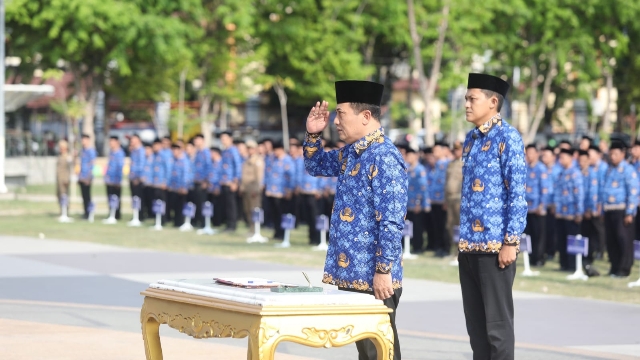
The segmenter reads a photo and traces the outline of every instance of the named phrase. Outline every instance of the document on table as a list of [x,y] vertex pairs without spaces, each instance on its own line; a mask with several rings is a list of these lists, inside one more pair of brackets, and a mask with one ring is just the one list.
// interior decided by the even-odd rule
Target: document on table
[[235,286],[247,288],[266,288],[282,286],[292,287],[296,287],[300,285],[284,283],[272,280],[262,278],[240,277],[237,278],[214,278],[218,283]]

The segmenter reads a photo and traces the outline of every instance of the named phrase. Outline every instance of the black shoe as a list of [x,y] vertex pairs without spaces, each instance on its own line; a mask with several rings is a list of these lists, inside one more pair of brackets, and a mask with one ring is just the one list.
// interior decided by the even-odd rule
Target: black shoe
[[555,257],[555,255],[551,255],[547,254],[546,256],[546,260],[549,261],[553,261],[554,257]]
[[589,277],[595,277],[600,276],[600,273],[591,265],[586,265],[585,268],[586,275]]

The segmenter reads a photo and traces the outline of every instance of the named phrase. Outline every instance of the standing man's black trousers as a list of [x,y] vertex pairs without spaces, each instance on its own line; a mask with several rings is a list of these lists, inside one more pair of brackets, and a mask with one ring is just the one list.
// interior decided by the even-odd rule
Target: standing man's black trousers
[[84,182],[79,182],[82,198],[83,199],[84,217],[86,219],[88,219],[89,215],[89,206],[91,202],[91,183],[87,184],[83,183]]
[[554,214],[553,216],[548,208],[547,212],[545,224],[546,229],[545,230],[546,234],[545,243],[546,254],[551,257],[555,256],[557,249],[556,226],[557,221]]
[[223,205],[224,207],[222,195],[221,193],[217,195],[209,192],[208,198],[213,206],[213,216],[211,221],[211,225],[215,227],[221,226],[223,222]]
[[544,265],[546,258],[545,249],[546,251],[546,244],[545,240],[546,236],[545,231],[546,220],[545,216],[529,213],[527,215],[527,223],[525,231],[526,234],[530,235],[532,251],[530,257],[530,261],[532,265]]
[[[389,313],[391,325],[394,335],[394,355],[393,360],[401,360],[401,351],[399,339],[395,321],[396,317],[396,312],[402,292],[402,288],[394,289],[394,294],[389,298],[383,300],[384,305],[393,310],[393,312]],[[363,339],[365,340],[356,341],[356,345],[359,355],[358,360],[377,360],[377,351],[373,342],[368,339]],[[373,296],[373,293],[371,292],[339,287],[338,289],[344,291],[363,293],[368,294]]]
[[[153,202],[155,203],[156,200],[160,200],[164,202],[165,204],[165,213],[161,218],[161,224],[164,225],[167,220],[167,214],[169,213],[170,209],[169,204],[167,204],[167,191],[163,189],[158,188],[154,188],[154,195]],[[155,213],[154,216],[156,215]]]
[[192,194],[193,194],[191,201],[192,201],[196,207],[195,219],[193,219],[193,225],[196,227],[204,227],[204,218],[202,215],[202,209],[203,205],[207,200],[207,190],[202,188],[202,183],[197,181],[194,185]]
[[[442,250],[449,254],[451,248],[446,248],[447,241],[445,240],[446,220],[447,213],[444,209],[443,204],[432,204],[431,219],[432,223],[431,224],[432,229],[434,245],[434,250]],[[431,232],[429,235],[429,247],[431,244]]]
[[281,225],[281,221],[284,210],[284,199],[269,196],[267,197],[269,206],[268,206],[271,211],[275,233],[274,231],[274,239],[280,240],[284,240],[284,230]]
[[[121,186],[112,185],[108,185],[106,186],[107,194],[107,203],[109,204],[110,199],[111,195],[116,195],[118,198],[118,203],[117,208],[115,212],[115,218],[118,220],[122,219],[121,218],[121,210],[120,212],[122,200],[121,197]],[[108,210],[111,211],[111,209]]]
[[[222,185],[221,189],[223,200],[224,211],[226,220],[227,230],[236,230],[237,222],[238,208],[236,193],[231,191],[230,187],[227,185]],[[222,210],[221,208],[217,211]]]
[[132,201],[134,196],[138,196],[140,200],[139,220],[142,221],[145,219],[145,205],[144,186],[139,180],[137,184],[132,183],[134,181],[130,181],[130,186],[132,199]]
[[142,213],[145,213],[145,217],[146,217],[154,219],[155,218],[155,214],[153,212],[153,202],[155,193],[155,189],[152,186],[148,185],[144,185],[144,191],[143,193],[144,195],[142,203],[142,209],[143,209]]
[[309,241],[310,245],[318,245],[320,242],[320,232],[316,228],[316,218],[319,214],[319,199],[315,199],[315,195],[311,194],[300,194],[299,199],[301,204],[304,208],[300,214],[305,218],[301,219],[308,224],[308,229]]
[[[425,222],[424,224],[425,215],[423,211],[417,212],[417,213],[411,210],[407,211],[407,219],[413,223],[413,232],[411,241],[411,245],[414,253],[418,254],[423,253],[424,239],[423,235]],[[404,240],[403,245],[404,247]]]
[[629,225],[624,224],[625,210],[615,210],[613,211],[606,211],[604,216],[607,244],[607,249],[611,264],[610,274],[621,276],[629,276],[634,262],[633,245],[635,227],[633,223]]
[[187,194],[182,194],[175,192],[169,192],[168,197],[169,195],[171,207],[173,211],[173,217],[174,227],[179,227],[183,225],[185,221],[185,218],[183,214],[183,209],[185,204],[187,200]]
[[581,227],[581,234],[589,239],[588,252],[588,256],[583,257],[584,265],[588,265],[593,263],[594,259],[594,254],[597,252],[602,252],[600,242],[600,227],[604,232],[604,226],[602,217],[595,218],[591,217],[590,219],[583,219]]
[[503,269],[498,268],[498,254],[476,254],[460,253],[458,258],[459,262],[459,273],[467,331],[469,335],[471,347],[473,351],[473,360],[513,360],[515,343],[514,326],[514,309],[512,293],[512,287],[516,272],[516,266],[515,262]]
[[433,224],[433,205],[432,207],[432,211],[428,212],[423,212],[424,229],[427,234],[427,241],[426,250],[433,251],[437,250],[437,245],[435,241],[435,236]]
[[575,220],[559,219],[556,219],[557,236],[559,259],[561,270],[568,271],[576,271],[576,266],[575,255],[571,255],[567,253],[567,237],[571,235],[579,235],[581,228],[581,224],[575,222]]

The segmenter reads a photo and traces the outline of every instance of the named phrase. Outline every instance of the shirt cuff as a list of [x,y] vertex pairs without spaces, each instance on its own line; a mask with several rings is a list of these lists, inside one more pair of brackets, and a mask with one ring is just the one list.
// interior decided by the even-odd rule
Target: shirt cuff
[[389,264],[382,262],[377,262],[376,265],[376,270],[375,272],[379,274],[389,274],[391,271],[393,264],[392,262],[387,263]]
[[306,132],[305,137],[305,142],[312,143],[314,143],[320,140],[322,133],[313,133]]
[[519,246],[520,244],[520,235],[511,234],[506,234],[503,241],[503,244],[509,246]]

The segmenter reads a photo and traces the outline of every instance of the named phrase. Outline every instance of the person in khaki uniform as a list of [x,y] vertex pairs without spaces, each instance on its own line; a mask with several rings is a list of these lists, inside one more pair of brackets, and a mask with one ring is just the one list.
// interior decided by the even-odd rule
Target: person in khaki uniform
[[460,224],[460,210],[462,179],[462,163],[461,159],[462,155],[462,145],[459,141],[455,141],[453,148],[454,160],[449,163],[446,171],[445,192],[445,207],[447,211],[446,230],[447,228],[446,243],[445,248],[448,256],[453,238],[453,227]]
[[56,166],[56,193],[58,200],[59,205],[62,195],[67,195],[67,214],[68,212],[68,205],[70,201],[69,196],[70,181],[71,171],[71,157],[69,156],[68,145],[67,140],[60,140],[58,144],[59,149],[60,153],[57,159]]
[[246,218],[250,224],[252,230],[254,227],[252,220],[252,213],[255,208],[261,206],[263,185],[264,181],[265,163],[264,158],[258,152],[258,146],[256,142],[250,139],[246,144],[249,156],[242,166],[242,176],[239,190],[241,195]]

